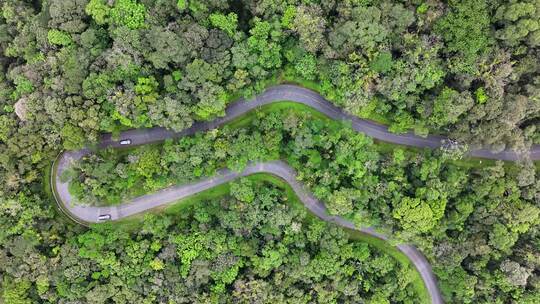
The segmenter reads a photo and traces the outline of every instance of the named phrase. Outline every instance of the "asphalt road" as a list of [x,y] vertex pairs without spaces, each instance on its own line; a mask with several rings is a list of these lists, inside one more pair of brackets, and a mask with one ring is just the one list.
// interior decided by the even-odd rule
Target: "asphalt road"
[[[296,172],[284,162],[279,161],[251,164],[241,172],[234,172],[227,169],[219,171],[217,175],[192,183],[170,187],[154,193],[142,196],[116,206],[102,207],[92,207],[75,205],[68,189],[68,183],[61,182],[60,177],[72,162],[91,152],[88,148],[76,151],[68,151],[59,155],[52,177],[55,196],[62,209],[73,219],[81,224],[96,223],[100,215],[109,214],[112,220],[116,220],[163,206],[243,176],[259,173],[268,173],[280,177],[289,184],[306,207],[320,218],[346,228],[353,229],[377,238],[387,241],[388,237],[369,227],[358,227],[344,218],[329,215],[323,203],[317,199],[296,180]],[[99,148],[114,147],[123,147],[119,142],[124,139],[131,139],[131,146],[140,145],[191,135],[197,132],[216,128],[262,105],[284,100],[296,102],[309,106],[335,120],[349,120],[355,130],[382,141],[418,147],[440,148],[442,137],[437,136],[419,137],[412,133],[398,134],[389,133],[387,127],[347,114],[313,91],[293,85],[280,85],[268,89],[254,99],[246,101],[242,99],[229,105],[224,116],[209,122],[197,122],[192,127],[181,132],[175,132],[161,128],[129,130],[121,133],[118,140],[113,140],[110,134],[104,135],[98,146]],[[438,304],[443,302],[436,280],[429,263],[419,251],[411,245],[402,244],[395,247],[407,256],[419,272],[430,295],[432,303]],[[512,151],[505,151],[496,154],[487,149],[477,149],[469,152],[469,156],[512,161],[518,160],[522,156]],[[540,146],[535,144],[530,151],[529,157],[534,160],[540,159]]]
[[[226,110],[226,115],[209,122],[195,122],[192,127],[181,132],[174,132],[160,127],[145,129],[138,129],[126,131],[120,134],[120,140],[130,138],[133,146],[162,141],[169,138],[176,138],[216,128],[239,117],[248,112],[261,106],[285,100],[295,102],[306,105],[318,111],[335,120],[351,121],[353,129],[376,139],[387,142],[404,145],[424,148],[439,148],[444,137],[433,135],[422,137],[418,136],[411,132],[400,134],[395,134],[388,131],[388,127],[371,121],[362,119],[347,113],[333,104],[317,93],[308,89],[293,85],[280,85],[270,88],[250,100],[241,99],[229,105]],[[510,161],[515,161],[527,155],[521,155],[509,149],[495,154],[489,148],[469,150],[469,156],[490,159]],[[115,140],[109,135],[104,135],[99,145],[100,148],[109,147],[120,147],[119,141]],[[533,160],[540,160],[540,145],[533,145],[529,151],[528,157]]]
[[[192,183],[170,187],[154,193],[141,196],[116,206],[97,207],[74,205],[73,199],[68,190],[68,183],[63,183],[60,179],[61,174],[69,167],[70,163],[79,159],[91,151],[85,149],[77,151],[70,151],[62,153],[57,160],[56,174],[54,174],[55,196],[62,209],[73,219],[81,224],[98,223],[100,215],[109,214],[113,221],[144,212],[158,207],[165,206],[179,200],[203,191],[234,180],[238,178],[258,173],[268,173],[279,177],[289,184],[305,207],[324,221],[331,222],[343,227],[361,232],[388,242],[388,237],[376,231],[371,227],[358,227],[343,217],[329,215],[324,204],[313,196],[296,178],[296,171],[283,161],[276,161],[250,164],[241,172],[237,172],[226,169],[220,170],[215,176]],[[432,303],[437,304],[444,303],[430,264],[422,254],[413,246],[405,244],[400,244],[395,247],[408,257],[419,273],[429,293]]]

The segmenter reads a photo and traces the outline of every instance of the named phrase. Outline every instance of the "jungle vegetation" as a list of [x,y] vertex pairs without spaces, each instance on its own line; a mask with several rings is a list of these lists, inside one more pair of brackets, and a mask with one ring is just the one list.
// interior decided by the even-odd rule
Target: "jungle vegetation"
[[[242,96],[250,97],[276,83],[293,82],[312,88],[340,107],[354,115],[388,124],[392,132],[414,131],[417,135],[443,134],[469,146],[523,151],[540,142],[540,0],[531,0],[133,0],[0,0],[0,303],[188,303],[233,302],[241,303],[320,302],[415,303],[418,297],[411,285],[410,270],[372,246],[351,240],[336,227],[309,219],[284,201],[283,191],[271,185],[238,181],[230,192],[174,214],[150,214],[136,227],[126,231],[112,224],[84,228],[67,220],[57,211],[48,182],[51,163],[62,149],[77,149],[97,142],[102,133],[157,126],[179,131],[198,121],[218,118],[230,102]],[[261,114],[239,128],[229,127],[175,141],[123,151],[100,151],[77,164],[71,172],[73,192],[83,204],[118,204],[122,199],[212,174],[219,168],[241,169],[248,161],[282,158],[297,170],[303,182],[336,213],[394,234],[397,240],[409,242],[420,248],[433,264],[447,303],[536,303],[540,295],[540,182],[537,165],[527,160],[515,164],[461,160],[441,151],[421,151],[380,144],[342,124],[331,123],[308,114],[287,110]]]

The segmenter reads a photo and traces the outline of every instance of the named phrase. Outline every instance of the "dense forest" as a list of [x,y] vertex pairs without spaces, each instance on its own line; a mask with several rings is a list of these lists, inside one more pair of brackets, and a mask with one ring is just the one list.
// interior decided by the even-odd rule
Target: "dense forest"
[[[118,229],[111,226],[99,226],[73,237],[71,242],[52,248],[50,261],[39,263],[39,258],[34,259],[30,275],[35,275],[36,290],[32,290],[31,283],[26,280],[8,278],[5,282],[7,289],[4,293],[5,303],[31,303],[30,295],[39,296],[41,301],[55,303],[71,303],[76,300],[88,303],[281,303],[330,303],[334,302],[365,303],[413,302],[418,299],[411,285],[411,269],[401,266],[396,260],[364,243],[349,241],[343,230],[307,218],[304,211],[289,204],[282,190],[272,186],[242,180],[237,184],[231,185],[232,190],[241,187],[254,193],[248,201],[238,190],[231,191],[232,195],[190,206],[178,215],[161,215],[147,214],[135,231]],[[24,254],[23,247],[10,251],[16,256]],[[8,264],[5,272],[21,272]]]
[[[416,303],[417,297],[411,286],[410,270],[398,263],[386,253],[360,242],[348,240],[347,235],[336,227],[307,218],[304,211],[295,210],[278,187],[244,180],[232,184],[230,193],[172,214],[148,215],[134,227],[125,230],[108,224],[85,228],[70,222],[57,210],[48,182],[51,163],[62,149],[77,149],[97,142],[102,133],[156,126],[180,131],[199,121],[222,116],[227,105],[241,96],[250,97],[274,84],[291,81],[316,90],[349,113],[389,125],[391,132],[414,131],[417,135],[444,134],[469,147],[485,146],[497,151],[512,149],[523,152],[540,140],[540,0],[226,0],[0,0],[0,303],[246,303],[319,302]],[[410,150],[378,143],[344,125],[327,121],[305,110],[255,114],[249,122],[174,141],[123,151],[102,150],[84,159],[62,178],[71,179],[71,190],[83,204],[116,204],[124,199],[212,174],[225,166],[238,171],[250,161],[282,158],[298,171],[300,179],[336,214],[347,216],[359,224],[375,226],[419,247],[432,263],[448,303],[536,303],[540,297],[540,185],[537,165],[526,159],[517,164],[469,161],[446,151]]]
[[[240,171],[251,161],[262,161],[284,159],[296,169],[299,178],[318,197],[327,204],[330,213],[348,217],[360,226],[371,225],[382,231],[389,231],[399,240],[416,244],[431,258],[443,288],[453,302],[465,302],[511,300],[515,292],[522,299],[536,299],[540,291],[536,285],[539,253],[535,246],[522,248],[520,244],[539,244],[540,208],[537,203],[540,185],[534,178],[535,172],[497,162],[476,168],[470,168],[443,150],[411,151],[396,147],[390,152],[374,143],[370,138],[354,131],[348,125],[315,117],[307,111],[284,110],[257,112],[250,122],[233,123],[226,127],[159,145],[145,146],[129,150],[103,150],[84,158],[61,178],[71,179],[70,190],[80,204],[99,205],[117,204],[131,198],[176,184],[181,184],[215,174],[217,170],[226,167]],[[237,195],[250,202],[254,195],[249,186],[241,183],[233,189]],[[532,291],[524,291],[529,278]]]

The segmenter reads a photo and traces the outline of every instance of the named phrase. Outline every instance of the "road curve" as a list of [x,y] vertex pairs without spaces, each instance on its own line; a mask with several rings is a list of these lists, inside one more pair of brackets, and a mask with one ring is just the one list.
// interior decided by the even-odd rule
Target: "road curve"
[[[217,175],[194,183],[170,187],[152,194],[141,196],[120,205],[109,207],[88,207],[75,205],[68,190],[68,184],[61,181],[60,177],[71,163],[90,153],[90,149],[86,148],[81,150],[64,152],[57,158],[52,175],[55,198],[62,209],[74,220],[82,224],[94,223],[98,221],[98,215],[110,214],[113,221],[135,214],[141,213],[153,208],[165,205],[243,176],[259,173],[267,173],[275,175],[286,181],[292,188],[306,207],[323,220],[335,223],[343,227],[356,230],[380,239],[387,241],[387,237],[368,227],[358,227],[344,218],[328,215],[325,206],[303,187],[296,179],[296,172],[284,162],[279,161],[251,164],[241,172],[234,172],[227,169],[219,171]],[[177,138],[216,128],[261,106],[284,100],[304,104],[324,114],[332,119],[350,121],[353,129],[382,141],[417,147],[440,148],[443,137],[432,135],[425,137],[420,137],[412,133],[396,134],[389,132],[386,126],[358,118],[341,110],[316,92],[293,85],[279,85],[268,89],[251,100],[240,99],[227,107],[225,115],[209,122],[196,122],[192,127],[180,132],[175,132],[162,128],[138,129],[121,132],[117,140],[109,134],[104,135],[98,144],[97,148],[122,147],[119,141],[130,138],[132,146],[162,141],[169,138]],[[430,265],[423,255],[412,245],[397,245],[397,249],[406,255],[418,270],[431,297],[431,302],[436,304],[443,303],[440,291]],[[533,160],[540,160],[540,145],[534,145],[529,151],[528,155],[521,155],[509,149],[496,154],[487,149],[478,149],[469,151],[469,156],[499,160],[514,161],[526,156]]]
[[[60,207],[70,218],[83,225],[99,222],[98,217],[104,214],[111,214],[111,220],[118,220],[133,215],[142,213],[152,209],[170,204],[179,200],[242,177],[258,173],[266,173],[274,175],[282,179],[289,184],[304,206],[321,219],[325,221],[334,223],[342,227],[358,231],[388,242],[388,237],[376,231],[371,227],[358,227],[348,220],[342,217],[329,215],[324,204],[313,196],[296,178],[296,171],[286,163],[282,161],[263,162],[250,164],[241,172],[237,172],[226,169],[219,170],[216,175],[195,182],[182,185],[172,186],[154,193],[141,196],[116,206],[94,207],[89,206],[75,205],[73,199],[68,190],[68,182],[62,182],[60,176],[73,162],[90,153],[88,149],[74,151],[68,151],[60,154],[56,161],[56,166],[53,166],[54,174],[52,174],[55,198]],[[435,276],[429,263],[423,255],[412,245],[402,244],[395,246],[398,250],[408,257],[419,273],[430,296],[432,304],[444,304]]]
[[[119,139],[132,139],[132,145],[139,145],[162,141],[169,138],[177,138],[216,128],[241,116],[248,112],[264,105],[286,100],[303,104],[312,108],[335,120],[351,121],[353,129],[379,140],[392,143],[410,146],[435,149],[441,147],[441,141],[444,137],[433,135],[422,137],[418,136],[411,132],[400,134],[391,133],[386,126],[362,119],[345,112],[314,91],[294,85],[280,85],[269,88],[251,100],[240,99],[230,104],[227,108],[224,116],[208,122],[196,122],[189,128],[180,132],[176,132],[159,127],[154,128],[129,130],[120,133]],[[497,154],[486,148],[470,150],[468,156],[491,159],[510,161],[516,161],[523,157],[528,157],[532,160],[540,160],[540,145],[533,145],[526,156],[507,149]],[[121,146],[118,140],[114,140],[110,134],[106,134],[102,138],[98,146],[100,148]]]

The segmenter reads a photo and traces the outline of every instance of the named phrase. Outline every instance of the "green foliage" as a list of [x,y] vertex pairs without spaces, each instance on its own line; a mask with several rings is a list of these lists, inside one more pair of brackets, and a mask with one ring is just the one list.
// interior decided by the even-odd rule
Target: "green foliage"
[[16,86],[15,90],[12,92],[10,96],[12,100],[16,100],[20,98],[21,96],[32,93],[35,89],[34,86],[31,81],[24,76],[18,76],[14,79],[14,83]]
[[194,112],[199,117],[204,120],[211,119],[215,114],[223,115],[222,113],[224,112],[227,99],[227,95],[224,90],[220,87],[211,85],[203,85],[202,91],[199,94],[200,101],[197,105],[197,107]]
[[482,104],[484,104],[488,99],[489,98],[486,93],[483,87],[479,87],[475,92],[475,95],[477,103]]
[[394,117],[394,122],[390,125],[388,129],[390,132],[397,133],[402,133],[413,128],[414,126],[414,119],[411,115],[404,111],[402,111],[397,113]]
[[315,53],[322,47],[324,39],[325,19],[321,17],[321,12],[319,8],[315,6],[299,6],[294,13],[294,18],[292,27],[299,35],[299,41],[301,46],[310,53]]
[[125,26],[131,29],[137,29],[142,28],[145,24],[146,12],[146,8],[143,3],[138,3],[137,0],[118,0],[114,1],[114,6],[110,7],[104,0],[90,0],[85,9],[86,13],[91,16],[97,24],[102,25],[108,23],[110,23],[121,26]]
[[104,0],[90,0],[86,6],[85,9],[86,13],[93,18],[93,19],[98,25],[102,25],[108,22],[108,20],[110,13],[110,7],[106,5],[106,1]]
[[357,191],[350,189],[346,189],[342,190],[337,190],[332,193],[329,198],[328,209],[329,207],[329,213],[335,215],[345,215],[353,213],[354,209],[353,200],[357,199],[359,195]]
[[137,29],[142,28],[145,24],[146,9],[144,4],[136,2],[138,0],[116,0],[114,7],[110,11],[110,18],[113,23],[118,25],[122,25],[126,26],[131,29]]
[[[393,301],[407,299],[414,302],[419,299],[410,282],[405,281],[397,288],[388,283],[408,269],[387,255],[366,244],[348,240],[344,231],[320,221],[309,219],[305,211],[291,204],[292,196],[284,195],[283,190],[257,179],[253,179],[254,203],[250,204],[237,200],[230,194],[208,199],[204,203],[183,208],[182,214],[144,216],[143,231],[136,229],[128,233],[116,228],[102,226],[94,227],[78,236],[77,249],[82,265],[95,265],[99,272],[83,268],[76,274],[66,273],[62,296],[76,296],[71,289],[82,288],[87,281],[102,288],[106,288],[108,279],[115,277],[125,282],[134,282],[154,276],[157,270],[163,274],[163,282],[179,288],[174,297],[181,295],[186,299],[202,298],[210,289],[214,298],[225,303],[229,300],[242,302],[253,297],[254,293],[270,301],[287,293],[287,298],[294,302],[307,300],[304,293],[292,292],[301,288],[316,288],[334,278],[349,286],[362,282],[371,286],[388,286],[383,298]],[[372,297],[375,292],[370,289],[360,292],[314,294],[309,298],[324,302],[356,302]],[[166,249],[158,253],[151,250],[151,239],[159,239]],[[278,276],[290,282],[292,286],[286,287],[263,278]],[[144,291],[126,288],[126,292],[135,297],[142,295]],[[181,287],[202,278],[206,278],[186,291]],[[160,230],[146,230],[164,222],[171,223]],[[172,298],[170,293],[162,292],[160,298],[167,300]],[[79,281],[79,272],[88,275],[89,279]],[[166,275],[170,270],[176,274],[174,278]]]
[[164,263],[158,258],[154,258],[149,264],[150,267],[155,271],[163,270],[164,268]]
[[254,27],[250,29],[250,36],[247,41],[249,47],[252,52],[256,53],[258,57],[257,60],[262,67],[267,69],[280,67],[282,63],[281,60],[281,48],[280,44],[276,43],[276,40],[280,38],[281,34],[281,30],[278,28],[274,28],[269,22],[256,19],[255,18]]
[[159,84],[158,83],[153,76],[149,76],[151,77],[139,77],[135,86],[135,93],[139,95],[150,95],[156,92],[158,88]]
[[181,11],[185,10],[187,7],[187,1],[189,0],[177,0],[177,8]]
[[381,73],[385,73],[391,70],[393,65],[391,53],[387,52],[383,52],[379,54],[378,54],[376,58],[370,63],[370,68],[375,71]]
[[502,40],[507,44],[513,46],[517,45],[521,42],[525,42],[531,46],[540,46],[540,1],[529,0],[531,1],[513,1],[507,4],[502,5],[496,10],[495,19],[504,27],[496,32],[496,37]]
[[84,131],[80,128],[76,126],[70,124],[66,124],[61,131],[61,135],[63,139],[63,145],[65,149],[72,150],[82,148],[86,140],[84,135]]
[[[438,272],[438,275],[443,278],[446,286],[442,286],[443,290],[443,294],[447,294],[448,297],[453,297],[458,299],[470,299],[474,297],[475,293],[475,288],[478,282],[477,278],[468,274],[464,269],[458,267],[453,269],[445,269],[445,272]],[[470,301],[468,300],[464,303],[470,303]]]
[[135,157],[138,160],[132,164],[135,168],[136,172],[143,177],[150,178],[161,170],[159,163],[160,154],[158,150],[154,148],[145,148],[137,153]]
[[8,141],[9,136],[11,133],[14,126],[14,122],[13,121],[9,116],[5,115],[0,115],[0,140],[4,142]]
[[474,74],[477,70],[476,66],[478,58],[490,52],[490,47],[493,42],[489,34],[490,20],[488,10],[488,6],[485,0],[468,0],[464,1],[452,0],[449,3],[449,13],[439,20],[434,29],[444,38],[448,51],[457,53],[456,59],[451,62],[450,68],[454,71]]
[[32,300],[28,298],[29,294],[29,291],[31,287],[31,282],[27,280],[13,279],[8,277],[4,277],[3,281],[2,296],[4,302],[12,304],[28,304],[32,303]]
[[285,28],[292,29],[293,25],[293,21],[295,17],[296,13],[296,7],[291,5],[289,6],[287,6],[285,10],[281,19],[281,25]]
[[503,224],[498,223],[495,224],[491,233],[490,232],[489,240],[490,244],[494,246],[497,249],[503,251],[508,251],[514,244],[517,240],[518,236],[517,234],[510,231]]
[[236,14],[234,13],[230,13],[226,15],[224,15],[219,13],[215,13],[210,15],[210,21],[212,25],[222,30],[232,37],[234,36],[237,28],[238,22],[238,18]]
[[52,30],[49,30],[47,36],[49,43],[56,45],[65,46],[70,45],[72,42],[71,36],[67,33],[59,30],[54,29],[50,29]]
[[46,277],[38,277],[38,279],[36,281],[36,286],[38,294],[42,295],[46,293],[49,289],[50,286],[49,281]]
[[295,63],[295,67],[296,73],[302,77],[303,79],[310,80],[314,80],[316,76],[317,65],[317,61],[315,57],[308,53],[303,56]]
[[460,93],[453,89],[445,87],[435,99],[433,107],[433,112],[430,121],[433,125],[443,126],[457,122],[460,116],[468,111],[473,105],[473,101],[469,93]]
[[430,206],[424,201],[418,198],[404,197],[393,211],[393,217],[399,220],[403,229],[412,232],[416,232],[425,233],[430,231],[436,225],[436,218]]
[[[214,190],[224,195],[172,216],[145,215],[144,224],[128,233],[108,223],[87,229],[63,223],[44,190],[49,165],[61,148],[76,149],[86,144],[93,146],[103,133],[133,128],[161,127],[180,132],[200,120],[211,120],[223,114],[228,103],[240,96],[249,97],[278,82],[297,82],[320,93],[344,111],[388,125],[395,132],[435,133],[455,139],[459,144],[431,151],[400,149],[373,141],[296,103],[282,102],[251,113],[227,127],[153,147],[98,152],[77,164],[63,178],[72,179],[68,189],[84,204],[116,204],[140,195],[209,176],[224,167],[239,171],[251,161],[286,160],[298,173],[300,180],[335,214],[340,214],[358,224],[396,233],[400,241],[416,245],[431,260],[447,303],[538,303],[538,169],[531,161],[516,165],[461,158],[467,146],[525,150],[539,142],[537,102],[540,98],[538,51],[540,9],[538,0],[484,1],[242,1],[183,0],[179,1],[81,0],[11,1],[1,3],[0,40],[0,181],[0,303],[106,303],[110,302],[279,303],[285,299],[295,303],[418,303],[410,286],[410,269],[401,268],[375,250],[348,242],[334,227],[308,219],[283,202],[295,199],[254,179],[249,188],[240,181]],[[175,243],[176,236],[198,235],[198,239]]]
[[381,43],[387,38],[389,31],[383,24],[381,20],[382,16],[381,10],[375,6],[370,6],[368,7],[358,7],[355,12],[354,21],[344,22],[343,24],[339,24],[338,30],[331,33],[329,37],[330,39],[330,44],[337,50],[344,48],[349,53],[360,46],[368,50],[373,50],[377,44]]
[[250,203],[254,200],[255,196],[255,194],[253,191],[253,186],[249,179],[241,179],[239,182],[231,183],[230,188],[230,194],[238,200],[243,202]]
[[428,11],[429,7],[428,3],[425,2],[421,4],[417,7],[416,12],[419,14],[424,14]]
[[175,81],[180,81],[182,79],[182,75],[181,71],[177,70],[176,70],[172,72],[172,76]]
[[205,2],[206,1],[196,0],[185,0],[188,4],[189,10],[193,15],[198,16],[202,16],[207,17],[206,12],[207,14],[209,9],[208,7]]

